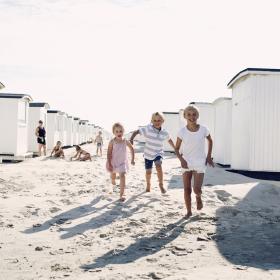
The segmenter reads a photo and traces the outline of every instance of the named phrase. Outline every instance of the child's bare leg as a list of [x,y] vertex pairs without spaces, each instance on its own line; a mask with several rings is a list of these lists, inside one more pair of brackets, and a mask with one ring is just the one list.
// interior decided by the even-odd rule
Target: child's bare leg
[[112,172],[111,175],[111,182],[114,187],[116,184],[116,173]]
[[150,192],[151,190],[151,179],[152,169],[147,169],[146,172],[146,182],[147,186],[146,188],[146,192]]
[[203,203],[201,197],[202,192],[201,189],[203,182],[204,177],[204,173],[200,173],[194,172],[194,184],[193,188],[196,195],[196,198],[197,210],[201,210],[203,207]]
[[161,164],[157,164],[156,166],[157,174],[159,182],[159,186],[162,193],[166,193],[166,191],[163,186],[163,172]]
[[124,192],[125,190],[125,173],[120,173],[120,200],[123,201],[125,200]]
[[43,145],[43,148],[44,156],[46,156],[46,145]]
[[191,206],[191,194],[192,190],[191,185],[192,176],[192,172],[185,172],[183,175],[184,193],[184,197],[185,203],[187,210],[187,214],[186,216],[187,218],[191,216],[192,215]]

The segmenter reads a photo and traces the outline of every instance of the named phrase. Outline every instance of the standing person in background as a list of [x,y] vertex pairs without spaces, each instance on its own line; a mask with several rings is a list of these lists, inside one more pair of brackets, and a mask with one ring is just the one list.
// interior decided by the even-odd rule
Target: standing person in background
[[103,142],[102,132],[100,130],[98,134],[96,137],[94,142],[97,146],[96,155],[98,156],[99,151],[100,152],[100,156],[102,156],[102,152]]
[[[184,188],[184,197],[187,210],[186,218],[192,217],[191,197],[192,187],[196,197],[197,210],[201,210],[203,208],[203,204],[201,196],[202,194],[202,186],[207,165],[214,167],[211,155],[212,151],[213,143],[209,130],[204,126],[197,123],[199,116],[199,111],[195,106],[191,105],[184,110],[184,117],[187,121],[187,125],[179,131],[176,144],[176,154],[181,163]],[[206,140],[208,143],[208,152],[206,156],[205,146]],[[180,153],[181,143],[183,146],[183,154]],[[194,178],[193,188],[192,186],[192,178]]]
[[159,182],[159,187],[162,193],[167,193],[163,185],[163,177],[162,162],[164,153],[163,148],[164,141],[168,140],[168,142],[172,147],[175,151],[175,146],[173,142],[168,133],[162,126],[164,122],[164,118],[162,114],[157,112],[152,115],[151,122],[152,123],[133,132],[130,141],[133,146],[133,141],[135,137],[139,134],[143,135],[145,138],[145,145],[144,152],[146,175],[146,181],[147,185],[146,188],[146,192],[151,192],[151,176],[152,172],[153,164],[155,164],[158,178]]
[[39,126],[36,128],[35,135],[37,136],[38,150],[38,155],[40,158],[43,148],[43,153],[45,157],[46,155],[46,131],[43,125],[43,121],[40,120],[39,122]]

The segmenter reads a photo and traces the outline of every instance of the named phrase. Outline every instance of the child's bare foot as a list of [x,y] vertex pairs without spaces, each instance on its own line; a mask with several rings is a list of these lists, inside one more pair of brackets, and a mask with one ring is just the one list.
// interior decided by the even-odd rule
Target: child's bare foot
[[123,202],[127,199],[125,198],[127,197],[123,196],[121,198],[120,196],[120,201]]
[[159,185],[162,195],[163,194],[167,193],[166,192],[166,190],[161,183],[160,185]]
[[185,219],[189,219],[192,215],[192,212],[188,212],[185,216]]
[[196,196],[196,198],[197,210],[201,210],[203,207],[203,203],[201,197],[202,196]]

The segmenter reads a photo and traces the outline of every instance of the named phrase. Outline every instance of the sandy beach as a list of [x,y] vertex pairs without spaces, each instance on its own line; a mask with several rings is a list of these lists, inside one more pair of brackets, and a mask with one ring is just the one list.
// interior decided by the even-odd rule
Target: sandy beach
[[[145,193],[144,166],[140,147],[138,145],[135,165],[127,176],[127,200],[123,203],[119,202],[118,189],[112,191],[108,174],[105,170],[105,157],[94,157],[92,162],[72,162],[60,159],[36,158],[17,164],[0,164],[0,279],[106,279],[187,279],[280,279],[280,182],[261,181],[228,172],[221,168],[208,169],[203,189],[204,209],[198,213],[194,210],[194,216],[188,220],[184,219],[185,209],[183,198],[183,191],[178,160],[171,154],[164,159],[165,185],[168,189],[167,194],[161,195],[154,175],[152,193]],[[95,146],[90,143],[84,148],[94,154]],[[74,149],[67,149],[66,159],[74,153]]]

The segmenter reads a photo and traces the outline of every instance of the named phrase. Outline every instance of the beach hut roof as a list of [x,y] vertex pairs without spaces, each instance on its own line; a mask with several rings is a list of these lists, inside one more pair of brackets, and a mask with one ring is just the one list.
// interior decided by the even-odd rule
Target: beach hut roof
[[61,111],[57,110],[48,110],[47,113],[59,113]]
[[162,112],[164,114],[180,114],[177,112],[164,112],[166,111]]
[[213,101],[213,104],[215,104],[225,100],[232,100],[232,98],[228,97],[220,97],[216,99]]
[[27,100],[32,101],[32,97],[30,95],[26,94],[22,94],[8,93],[0,93],[0,98],[15,99],[29,99]]
[[40,107],[38,108],[44,107],[48,109],[50,108],[49,104],[45,102],[31,102],[29,105],[29,107]]
[[241,71],[233,77],[227,85],[228,88],[230,88],[241,78],[250,74],[261,74],[276,73],[280,73],[280,69],[266,68],[247,68]]
[[192,105],[199,104],[203,104],[208,105],[213,103],[207,102],[191,102],[188,104]]
[[2,89],[6,86],[4,84],[0,82],[0,89]]

